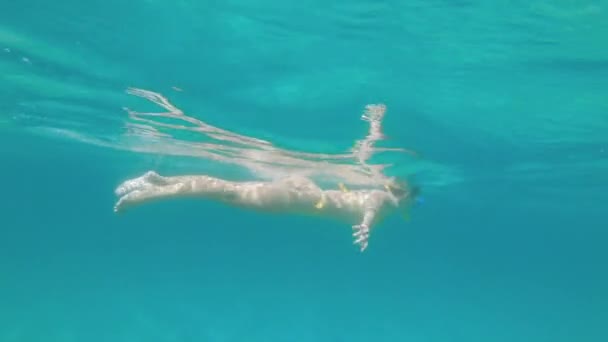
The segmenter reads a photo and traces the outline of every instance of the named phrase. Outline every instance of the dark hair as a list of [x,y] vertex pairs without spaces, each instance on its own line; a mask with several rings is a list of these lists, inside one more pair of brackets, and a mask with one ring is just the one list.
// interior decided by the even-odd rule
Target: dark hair
[[406,196],[413,199],[419,196],[421,191],[419,186],[415,185],[414,186],[410,186],[403,182],[397,182],[399,183],[389,184],[387,187],[391,194],[399,198]]
[[401,187],[393,186],[394,185],[389,185],[388,188],[389,192],[393,195],[399,198],[404,196],[407,192],[407,190]]
[[420,187],[416,185],[412,186],[412,187],[409,195],[413,198],[417,198],[420,195],[421,191]]

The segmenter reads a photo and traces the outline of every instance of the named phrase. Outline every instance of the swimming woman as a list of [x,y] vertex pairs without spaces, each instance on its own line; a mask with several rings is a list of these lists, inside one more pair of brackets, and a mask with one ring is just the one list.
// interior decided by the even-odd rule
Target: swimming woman
[[[363,252],[368,246],[371,228],[376,225],[387,215],[396,210],[401,210],[410,205],[416,197],[416,188],[411,188],[406,182],[399,182],[382,174],[381,168],[368,165],[367,161],[374,152],[400,149],[376,148],[375,143],[384,138],[381,125],[387,107],[382,104],[369,104],[360,118],[369,123],[369,131],[365,138],[356,142],[352,155],[360,165],[368,170],[365,175],[365,189],[354,189],[350,191],[340,183],[338,189],[322,189],[308,177],[290,172],[281,173],[292,175],[272,181],[252,181],[236,182],[203,175],[165,176],[149,171],[140,177],[125,181],[115,191],[119,199],[113,209],[118,213],[129,207],[161,199],[192,197],[218,201],[239,207],[269,212],[305,215],[338,219],[352,225],[354,242]],[[238,134],[212,126],[198,119],[189,117],[160,94],[138,88],[129,88],[127,92],[153,102],[167,111],[162,113],[140,113],[126,109],[130,117],[142,124],[159,126],[165,128],[186,129],[205,134],[217,140],[246,145],[244,152],[255,151],[266,153],[261,161],[298,161],[293,167],[307,166],[303,168],[318,173],[328,172],[339,178],[358,183],[360,174],[354,173],[343,165],[330,164],[324,161],[317,164],[305,161],[315,156],[280,149],[267,142]],[[227,158],[216,153],[208,153],[204,155],[222,161],[230,161],[256,168],[251,163],[243,164],[249,154],[237,155],[236,159]],[[174,125],[156,122],[152,118],[167,118],[184,121],[189,125]],[[233,153],[239,149],[231,149],[226,152]]]
[[354,242],[363,251],[367,248],[371,229],[390,213],[409,205],[416,196],[416,189],[409,187],[407,183],[392,181],[381,189],[348,190],[341,183],[337,189],[323,190],[309,179],[297,176],[288,177],[275,181],[254,181],[236,182],[203,175],[192,175],[164,177],[151,170],[140,177],[125,181],[114,192],[120,197],[114,208],[114,212],[120,212],[129,207],[161,199],[192,197],[213,200],[240,207],[267,212],[304,215],[336,219],[352,225]]

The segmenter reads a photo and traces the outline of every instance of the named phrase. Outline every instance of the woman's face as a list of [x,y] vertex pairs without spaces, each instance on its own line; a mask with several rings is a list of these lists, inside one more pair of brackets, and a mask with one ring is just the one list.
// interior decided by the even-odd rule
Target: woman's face
[[387,190],[394,196],[399,200],[408,199],[413,201],[419,196],[420,192],[420,188],[417,186],[411,186],[407,183],[403,181],[394,181],[387,185]]

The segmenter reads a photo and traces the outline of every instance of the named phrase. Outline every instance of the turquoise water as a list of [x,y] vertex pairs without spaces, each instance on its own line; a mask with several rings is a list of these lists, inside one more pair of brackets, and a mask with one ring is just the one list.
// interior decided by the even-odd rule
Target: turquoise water
[[[2,188],[0,239],[0,342],[36,341],[607,341],[608,314],[607,233],[605,219],[608,185],[608,1],[314,1],[292,2],[264,1],[36,1],[0,3],[0,139]],[[123,107],[142,112],[160,108],[125,92],[130,86],[161,93],[188,115],[234,132],[267,140],[288,150],[341,154],[366,134],[366,124],[359,119],[365,104],[383,102],[388,106],[384,129],[387,145],[415,150],[422,157],[414,159],[391,153],[377,154],[378,162],[395,164],[386,173],[414,178],[422,188],[425,202],[412,209],[409,222],[394,216],[375,229],[368,250],[362,254],[352,245],[349,226],[317,219],[259,214],[204,201],[177,200],[151,204],[118,216],[112,212],[115,186],[152,168],[164,174],[205,173],[234,178],[254,177],[241,168],[197,157],[199,134],[173,129],[169,140],[130,131],[132,123]]]

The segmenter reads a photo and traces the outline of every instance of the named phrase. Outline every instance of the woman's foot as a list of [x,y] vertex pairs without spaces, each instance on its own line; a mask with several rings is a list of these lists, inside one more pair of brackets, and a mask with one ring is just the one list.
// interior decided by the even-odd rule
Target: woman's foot
[[143,175],[139,177],[125,181],[121,185],[116,188],[115,193],[118,196],[124,196],[134,191],[144,189],[152,185],[162,185],[163,178],[154,171],[148,171]]

